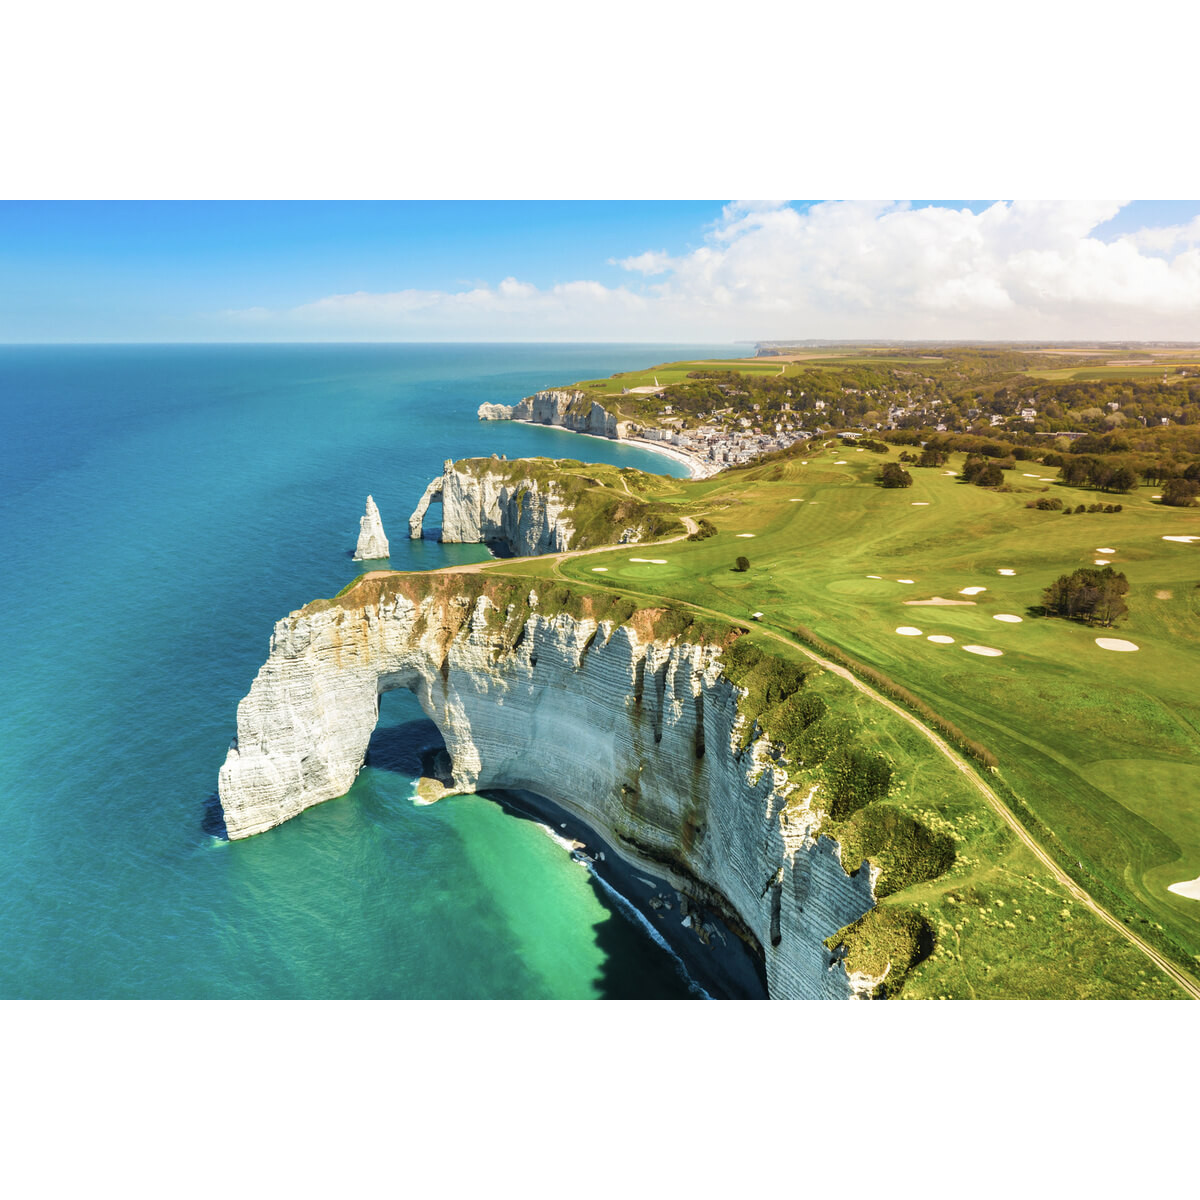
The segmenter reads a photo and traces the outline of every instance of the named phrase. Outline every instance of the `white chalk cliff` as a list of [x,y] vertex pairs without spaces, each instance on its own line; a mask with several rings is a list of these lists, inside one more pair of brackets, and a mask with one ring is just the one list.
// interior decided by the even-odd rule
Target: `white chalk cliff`
[[360,517],[360,531],[353,560],[363,560],[384,559],[389,557],[389,547],[378,508],[371,495],[367,496],[364,516]]
[[525,398],[513,406],[498,404],[480,404],[477,414],[480,420],[513,420],[560,426],[573,431],[616,439],[621,436],[617,417],[581,391],[546,390]]
[[449,543],[480,543],[503,542],[514,555],[536,555],[569,550],[574,531],[567,504],[554,487],[531,478],[506,478],[482,468],[474,472],[459,470],[452,460],[446,459],[443,466],[443,474],[428,485],[409,521],[410,538],[422,537],[424,518],[431,502],[440,501],[443,511],[441,541]]
[[633,866],[666,878],[681,892],[719,912],[761,956],[772,998],[848,998],[856,984],[822,942],[874,904],[869,869],[848,876],[840,864],[836,843],[816,837],[816,817],[804,802],[785,805],[793,789],[762,739],[740,751],[739,689],[723,675],[719,649],[643,640],[633,628],[537,610],[536,596],[500,611],[486,593],[475,595],[452,575],[436,583],[401,576],[363,581],[336,601],[315,603],[276,623],[267,660],[238,708],[237,735],[219,775],[220,797],[230,838],[255,835],[349,789],[362,765],[384,690],[410,688],[446,740],[456,790],[526,789],[548,798],[592,827]]

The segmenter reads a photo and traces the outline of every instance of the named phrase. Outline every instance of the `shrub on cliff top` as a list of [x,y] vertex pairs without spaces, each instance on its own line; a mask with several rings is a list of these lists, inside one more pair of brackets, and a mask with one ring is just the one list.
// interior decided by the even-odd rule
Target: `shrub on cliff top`
[[824,763],[829,815],[836,820],[843,819],[869,803],[886,795],[890,785],[892,769],[884,756],[856,746],[842,744],[832,751]]
[[934,879],[949,869],[955,861],[955,842],[950,836],[934,832],[890,804],[872,804],[856,812],[835,835],[842,846],[842,863],[847,870],[854,870],[865,858],[881,871],[876,883],[876,895],[881,899],[913,884]]
[[851,973],[862,973],[875,978],[887,973],[875,994],[882,996],[893,996],[899,993],[910,971],[928,956],[934,945],[933,929],[919,913],[906,908],[886,906],[877,906],[826,940],[825,945],[832,951],[845,948],[845,968]]

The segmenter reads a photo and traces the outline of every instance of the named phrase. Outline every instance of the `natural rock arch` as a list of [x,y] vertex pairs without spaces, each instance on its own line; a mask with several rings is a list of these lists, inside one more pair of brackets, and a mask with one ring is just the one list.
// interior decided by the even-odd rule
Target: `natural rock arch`
[[723,915],[760,953],[773,996],[845,997],[854,990],[842,966],[833,969],[823,940],[873,906],[869,871],[845,874],[834,842],[813,837],[811,820],[783,811],[788,783],[761,745],[737,749],[738,691],[722,674],[719,652],[710,647],[643,642],[632,628],[534,612],[511,643],[488,597],[424,596],[414,601],[374,580],[335,602],[310,607],[276,624],[269,657],[238,709],[238,735],[220,772],[220,794],[230,838],[242,838],[277,825],[305,808],[347,792],[363,763],[383,692],[402,687],[411,689],[447,744],[455,790],[526,789],[546,797],[588,824],[634,865],[656,873]]

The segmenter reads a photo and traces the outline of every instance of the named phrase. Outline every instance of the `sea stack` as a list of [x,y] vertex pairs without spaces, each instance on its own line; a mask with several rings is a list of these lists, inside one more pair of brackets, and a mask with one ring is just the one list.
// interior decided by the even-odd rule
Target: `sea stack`
[[389,558],[389,547],[378,508],[371,495],[368,495],[364,514],[360,519],[360,532],[354,557],[355,561]]

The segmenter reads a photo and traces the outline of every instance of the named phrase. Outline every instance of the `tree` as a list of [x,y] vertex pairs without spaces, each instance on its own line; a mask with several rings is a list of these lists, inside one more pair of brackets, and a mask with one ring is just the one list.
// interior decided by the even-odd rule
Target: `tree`
[[996,487],[1003,484],[1004,478],[1002,469],[996,463],[987,463],[976,473],[972,481],[976,486],[985,487]]
[[1130,467],[1124,465],[1116,467],[1108,481],[1108,488],[1113,491],[1124,492],[1130,491],[1137,487],[1137,478],[1135,473]]
[[912,476],[897,463],[888,463],[882,466],[878,479],[881,485],[886,488],[905,488],[911,486],[913,481]]
[[1169,506],[1180,507],[1195,507],[1197,495],[1200,495],[1200,484],[1184,478],[1173,478],[1168,480],[1163,484],[1162,503]]
[[746,556],[738,556],[735,565],[735,569],[739,572],[744,572],[748,570],[751,564]]

